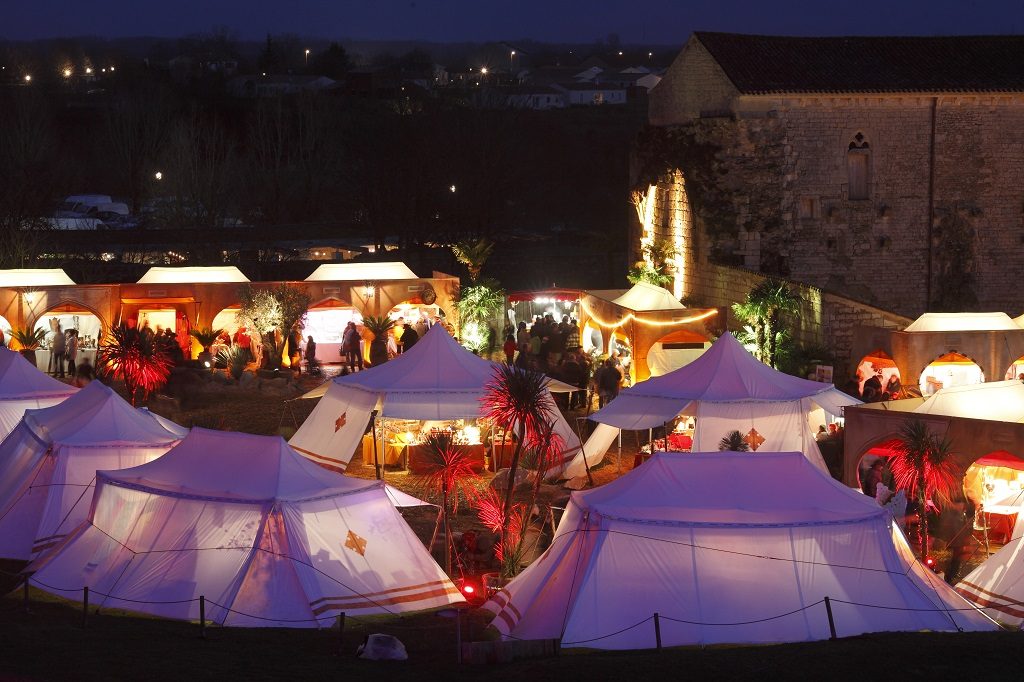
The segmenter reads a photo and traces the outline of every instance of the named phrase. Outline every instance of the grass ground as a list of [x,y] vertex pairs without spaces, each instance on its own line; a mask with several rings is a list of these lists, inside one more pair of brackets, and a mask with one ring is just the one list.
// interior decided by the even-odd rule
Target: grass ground
[[[861,680],[878,675],[900,679],[949,679],[1020,670],[1021,633],[890,633],[803,644],[749,647],[680,648],[656,652],[565,652],[559,657],[518,661],[496,666],[457,666],[454,621],[434,614],[417,614],[399,619],[348,619],[342,645],[337,630],[256,629],[208,628],[206,639],[200,639],[198,625],[111,611],[91,612],[83,629],[81,606],[32,589],[29,614],[25,612],[20,589],[0,599],[0,682],[27,680],[235,680],[321,679],[341,675],[357,675],[361,679],[588,679],[678,677],[717,679],[753,678]],[[292,400],[255,393],[213,391],[196,393],[185,412],[169,409],[163,414],[187,424],[270,435],[303,420],[316,401]],[[411,659],[406,662],[373,662],[354,659],[355,646],[371,632],[389,633],[404,641]],[[626,437],[621,464],[616,453],[594,472],[595,485],[607,482],[631,469],[636,444]],[[426,543],[434,529],[435,511],[421,509],[404,512],[409,523]],[[387,471],[387,482],[414,494],[427,494],[415,479],[402,472]],[[472,613],[465,626],[474,640],[491,638],[485,613]],[[459,530],[479,525],[472,514],[460,514],[453,525]],[[373,468],[353,463],[352,476],[373,477]],[[15,581],[0,576],[0,592],[14,588]],[[318,382],[304,377],[301,388],[309,389]],[[6,564],[0,570],[17,570],[21,566]]]

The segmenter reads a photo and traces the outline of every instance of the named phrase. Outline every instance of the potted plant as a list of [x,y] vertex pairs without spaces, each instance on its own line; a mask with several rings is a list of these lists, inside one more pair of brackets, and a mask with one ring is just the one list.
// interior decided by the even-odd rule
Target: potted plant
[[248,357],[246,351],[237,345],[221,350],[217,357],[218,364],[223,364],[226,368],[228,373],[234,380],[238,381],[244,373],[248,363]]
[[376,366],[387,361],[388,357],[387,348],[387,334],[389,330],[393,328],[395,323],[393,319],[386,315],[384,316],[364,316],[363,323],[366,329],[372,333],[374,337],[370,345],[370,362],[371,366]]
[[719,451],[744,452],[750,451],[749,445],[744,439],[743,435],[737,429],[727,433],[719,442]]
[[194,328],[189,331],[190,335],[204,348],[197,358],[202,367],[213,368],[213,357],[211,352],[211,348],[223,332],[223,329],[212,329],[208,327],[206,328]]
[[36,366],[36,351],[46,336],[47,331],[43,328],[37,328],[33,330],[25,328],[12,330],[12,338],[20,348],[20,352],[24,358],[30,362],[33,366]]

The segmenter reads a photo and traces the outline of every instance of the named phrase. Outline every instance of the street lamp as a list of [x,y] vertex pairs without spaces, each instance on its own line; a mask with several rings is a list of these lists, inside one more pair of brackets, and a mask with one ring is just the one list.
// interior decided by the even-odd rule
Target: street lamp
[[27,83],[31,82],[32,78],[32,76],[27,74],[24,77],[24,81]]
[[510,53],[510,71],[515,69],[514,68],[514,58],[516,54],[516,50],[511,50]]
[[310,49],[306,48],[308,49],[305,49],[305,64],[308,68],[308,60],[310,53]]
[[67,68],[63,69],[63,75],[65,78],[69,78],[72,74],[72,70],[70,68]]
[[451,193],[455,193],[457,189],[456,185],[455,184],[451,184],[453,185],[450,185],[449,190]]
[[481,71],[480,69],[482,75],[486,76],[488,72],[488,68],[486,67],[481,67]]
[[154,179],[158,181],[162,180],[163,176],[161,171],[156,171],[154,174]]

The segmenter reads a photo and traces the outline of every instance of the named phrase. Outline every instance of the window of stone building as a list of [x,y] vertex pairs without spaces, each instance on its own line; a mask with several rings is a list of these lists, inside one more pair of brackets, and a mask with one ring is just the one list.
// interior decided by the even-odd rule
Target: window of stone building
[[811,219],[816,217],[817,213],[817,200],[813,197],[800,197],[798,205],[798,216],[802,219]]
[[847,159],[848,185],[848,200],[864,200],[869,199],[870,159],[870,146],[863,134],[858,132],[848,146]]

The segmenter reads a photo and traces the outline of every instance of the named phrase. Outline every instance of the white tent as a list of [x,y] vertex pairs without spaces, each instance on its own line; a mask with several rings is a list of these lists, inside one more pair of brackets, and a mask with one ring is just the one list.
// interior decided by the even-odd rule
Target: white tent
[[665,646],[729,643],[776,643],[826,639],[831,636],[824,598],[830,598],[837,637],[884,631],[994,630],[997,626],[917,561],[888,511],[816,470],[799,452],[751,455],[747,453],[659,454],[638,469],[600,488],[573,494],[548,550],[485,606],[497,615],[491,624],[503,634],[522,639],[560,639],[563,645],[610,649],[654,648],[656,640],[652,614],[659,613],[661,640]]
[[[478,418],[485,412],[481,402],[485,386],[494,376],[494,363],[480,358],[459,345],[441,325],[434,325],[410,350],[383,365],[335,379],[322,394],[320,390],[306,394],[312,397],[323,396],[317,406],[290,440],[290,445],[319,464],[338,471],[344,471],[364,433],[374,408],[384,417],[417,420],[446,420]],[[579,449],[580,442],[551,399],[548,412],[555,421],[554,433],[561,437],[567,455]],[[556,382],[548,382],[549,390],[557,390]],[[576,390],[570,386],[563,386],[568,390]]]
[[151,267],[136,283],[143,284],[204,283],[244,283],[250,281],[236,266],[185,266],[183,267]]
[[206,597],[206,617],[221,625],[315,627],[332,623],[338,614],[385,614],[433,608],[463,601],[459,592],[399,514],[381,482],[345,477],[324,469],[303,458],[279,438],[196,429],[160,459],[131,469],[99,472],[91,515],[63,544],[30,567],[35,585],[66,597],[80,595],[84,585],[98,595],[95,603],[181,619],[196,619],[199,614],[199,596]]
[[349,263],[327,264],[320,265],[305,281],[357,281],[361,282],[372,281],[417,279],[416,274],[405,264],[401,262],[362,262],[358,263]]
[[685,306],[667,290],[661,287],[644,282],[638,282],[622,295],[616,298],[612,302],[620,306],[636,311],[684,310]]
[[991,312],[989,313],[925,313],[918,318],[903,331],[910,332],[947,332],[970,331],[1016,330],[1020,328],[1005,312]]
[[1010,625],[1021,627],[1024,622],[1024,550],[1024,539],[1018,535],[965,577],[956,587],[957,592],[976,604],[995,620]]
[[62,269],[14,269],[0,270],[0,287],[9,288],[51,286],[65,286],[76,284]]
[[0,347],[0,440],[15,428],[27,409],[38,409],[54,406],[76,392],[76,388],[52,378],[33,366],[19,353]]
[[567,470],[568,477],[584,474],[583,452],[591,467],[600,461],[620,429],[644,430],[663,425],[681,414],[696,417],[693,451],[715,451],[722,438],[732,431],[740,431],[754,450],[779,451],[798,450],[823,471],[827,471],[811,430],[824,421],[824,414],[840,415],[844,406],[861,403],[829,384],[806,380],[780,372],[755,359],[730,333],[725,333],[701,356],[689,364],[667,374],[649,379],[624,390],[613,401],[590,417],[600,423]]
[[104,384],[94,381],[58,405],[44,409],[27,411],[23,419],[0,445],[0,557],[27,560],[58,542],[86,518],[91,501],[96,470],[137,466],[159,457],[180,440],[188,431],[143,409],[136,410]]
[[1024,422],[1024,383],[1018,380],[1008,380],[977,384],[948,387],[938,390],[912,411],[916,413],[940,415],[1008,422]]

